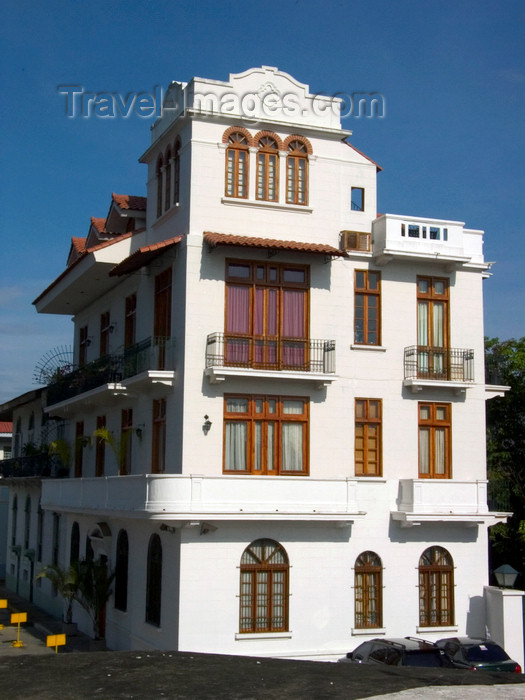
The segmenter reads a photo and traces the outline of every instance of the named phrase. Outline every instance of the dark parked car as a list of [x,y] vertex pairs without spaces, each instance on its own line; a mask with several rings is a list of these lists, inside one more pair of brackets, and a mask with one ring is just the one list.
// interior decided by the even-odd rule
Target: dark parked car
[[396,666],[429,667],[452,667],[451,663],[444,651],[431,642],[411,637],[403,638],[375,639],[365,642],[338,661],[345,662],[383,664]]
[[468,668],[473,670],[502,671],[521,673],[522,669],[518,663],[510,659],[506,652],[497,644],[490,640],[478,638],[460,637],[440,639],[436,645],[445,652],[452,662],[453,666],[459,668]]

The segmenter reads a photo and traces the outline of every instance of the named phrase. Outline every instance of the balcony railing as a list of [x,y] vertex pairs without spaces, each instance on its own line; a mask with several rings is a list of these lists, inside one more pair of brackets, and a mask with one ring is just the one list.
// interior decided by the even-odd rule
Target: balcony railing
[[319,340],[292,338],[272,338],[241,336],[235,336],[217,332],[208,335],[206,349],[206,367],[234,367],[267,370],[284,370],[314,373],[331,374],[335,373],[335,340]]
[[59,460],[45,452],[36,455],[16,457],[0,461],[0,473],[3,478],[29,477],[48,478],[60,478],[68,475],[68,472]]
[[47,404],[52,405],[72,398],[81,394],[109,383],[115,383],[134,376],[148,370],[173,370],[175,361],[175,342],[174,338],[156,337],[151,337],[128,348],[121,352],[104,356],[77,369],[61,377],[59,381],[49,386],[47,393]]
[[474,382],[474,352],[470,349],[465,349],[423,346],[407,346],[404,351],[404,379],[416,379],[457,382]]

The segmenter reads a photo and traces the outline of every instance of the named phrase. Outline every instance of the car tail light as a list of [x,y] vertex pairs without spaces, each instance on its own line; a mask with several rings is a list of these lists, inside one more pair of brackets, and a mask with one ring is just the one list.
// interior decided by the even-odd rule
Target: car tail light
[[516,673],[522,673],[522,671],[521,667],[517,662],[514,669],[515,674]]

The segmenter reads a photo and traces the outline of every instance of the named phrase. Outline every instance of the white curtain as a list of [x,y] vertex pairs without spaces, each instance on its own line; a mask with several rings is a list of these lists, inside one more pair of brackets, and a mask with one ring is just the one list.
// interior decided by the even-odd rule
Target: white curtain
[[229,470],[247,471],[247,424],[244,422],[226,422],[225,449],[225,468]]
[[445,474],[445,430],[435,428],[435,473],[441,475]]
[[302,423],[290,423],[282,423],[282,471],[303,471],[303,427]]
[[429,458],[430,454],[429,429],[425,428],[420,428],[419,433],[419,474],[429,474],[430,470]]

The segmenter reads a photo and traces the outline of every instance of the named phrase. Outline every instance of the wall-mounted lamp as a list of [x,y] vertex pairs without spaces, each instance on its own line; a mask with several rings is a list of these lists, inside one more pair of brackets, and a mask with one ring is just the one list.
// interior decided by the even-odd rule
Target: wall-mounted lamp
[[142,438],[143,432],[145,425],[143,424],[141,424],[136,427],[135,428],[135,433],[138,439],[141,440]]
[[117,324],[116,322],[112,322],[109,326],[108,330],[109,330],[110,333],[112,333],[116,330],[117,326]]
[[204,423],[202,427],[204,434],[207,435],[213,423],[209,420],[209,416],[206,414],[204,417]]
[[93,342],[93,336],[90,336],[86,338],[85,343],[88,348]]
[[498,585],[502,588],[512,588],[514,585],[519,572],[515,570],[512,566],[505,564],[494,570],[494,572]]

